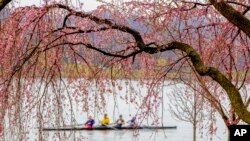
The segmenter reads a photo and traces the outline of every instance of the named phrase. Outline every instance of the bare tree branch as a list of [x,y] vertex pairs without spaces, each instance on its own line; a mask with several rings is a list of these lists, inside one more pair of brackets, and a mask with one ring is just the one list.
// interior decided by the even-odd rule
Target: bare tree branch
[[250,36],[250,20],[247,19],[244,15],[237,11],[231,6],[224,1],[217,2],[216,0],[210,0],[211,3],[215,8],[217,10],[230,22],[236,26],[245,33],[246,33],[249,38]]
[[10,2],[12,1],[10,0],[0,0],[0,11],[3,10],[4,7]]
[[64,9],[71,13],[71,14],[64,19],[64,26],[66,23],[66,19],[67,21],[68,17],[72,15],[77,16],[83,18],[88,18],[88,19],[93,21],[100,25],[103,24],[104,24],[110,28],[110,29],[114,29],[131,34],[134,38],[136,42],[136,46],[140,48],[142,48],[146,45],[145,44],[139,32],[127,26],[123,25],[116,24],[107,19],[102,19],[97,17],[90,14],[87,14],[82,12],[78,12],[72,9],[68,6],[67,6],[60,4],[57,4],[53,5],[47,7],[49,8],[59,8]]

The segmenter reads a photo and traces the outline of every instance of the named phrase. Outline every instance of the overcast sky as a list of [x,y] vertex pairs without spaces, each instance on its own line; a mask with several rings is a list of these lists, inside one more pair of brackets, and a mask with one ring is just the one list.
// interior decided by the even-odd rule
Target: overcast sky
[[[80,3],[76,1],[78,1],[82,2],[84,4],[83,6],[83,10],[88,11],[95,9],[97,6],[101,5],[101,3],[96,1],[97,0],[71,0],[73,5],[79,4]],[[34,5],[39,6],[42,2],[44,0],[17,0],[17,3],[15,3],[19,6],[29,6]],[[58,1],[60,0],[56,0]]]

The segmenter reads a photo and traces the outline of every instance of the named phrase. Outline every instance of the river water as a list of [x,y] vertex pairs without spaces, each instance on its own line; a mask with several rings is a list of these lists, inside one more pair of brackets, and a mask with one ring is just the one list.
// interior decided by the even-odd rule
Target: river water
[[[139,124],[144,125],[151,125],[154,120],[154,115],[158,115],[156,116],[159,117],[160,125],[169,126],[177,126],[177,129],[155,130],[149,130],[145,129],[137,131],[124,130],[96,131],[42,131],[39,137],[39,134],[37,118],[36,114],[37,110],[34,110],[29,113],[29,119],[24,121],[25,125],[30,128],[26,128],[26,135],[25,140],[29,140],[32,141],[36,140],[55,141],[102,141],[154,141],[193,141],[192,128],[192,124],[178,120],[171,115],[168,104],[170,99],[165,95],[162,103],[165,103],[156,108],[154,113],[150,115],[146,118]],[[138,115],[138,106],[126,102],[124,99],[129,92],[130,97],[131,96],[141,93],[148,93],[148,87],[144,86],[139,86],[137,82],[132,82],[131,85],[136,86],[136,89],[126,88],[130,85],[125,85],[123,81],[120,82],[123,88],[114,88],[115,93],[116,97],[110,94],[105,96],[106,104],[102,111],[96,111],[95,106],[92,105],[95,103],[89,103],[89,112],[84,112],[84,102],[75,102],[82,98],[78,98],[75,96],[71,98],[72,109],[71,114],[73,113],[75,122],[77,124],[81,124],[86,121],[87,115],[91,114],[96,120],[96,126],[101,118],[103,113],[107,113],[111,120],[111,122],[115,121],[118,115],[122,114],[125,120],[127,120],[137,113]],[[225,126],[217,114],[216,123],[217,130],[213,135],[209,134],[206,128],[198,129],[197,136],[197,141],[207,141],[211,140],[216,141],[227,141],[227,132]],[[55,123],[55,119],[59,119],[53,116],[53,111],[46,110],[41,113],[47,121],[42,126],[49,127],[57,127]],[[66,125],[71,124],[72,118],[66,113],[69,113],[69,106],[66,106],[61,109],[61,117],[64,121]],[[167,85],[163,87],[162,94],[166,95],[173,92],[173,88],[177,85],[174,85]],[[99,93],[95,85],[91,85],[88,89],[92,96]],[[13,135],[6,133],[6,140],[18,140]],[[69,101],[67,98],[63,100],[63,105],[69,105]],[[134,100],[143,103],[142,98],[138,97]],[[99,97],[98,97],[99,103],[103,100]],[[47,109],[51,108],[52,103],[51,105],[47,106]],[[70,93],[75,93],[71,88]],[[53,93],[49,89],[48,93]],[[53,95],[47,94],[51,97]],[[80,93],[84,90],[77,92]],[[180,85],[181,88],[185,88],[183,87]],[[48,104],[48,102],[44,105]]]

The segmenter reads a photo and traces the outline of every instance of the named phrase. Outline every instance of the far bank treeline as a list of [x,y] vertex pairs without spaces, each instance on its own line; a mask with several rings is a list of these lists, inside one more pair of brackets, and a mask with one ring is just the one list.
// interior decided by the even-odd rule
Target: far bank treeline
[[[151,77],[155,77],[156,74],[160,72],[160,68],[161,68],[166,65],[167,65],[166,62],[167,59],[161,58],[156,60],[158,63],[154,70],[150,70],[138,69],[135,67],[134,69],[130,70],[122,69],[124,68],[118,65],[112,66],[106,66],[108,67],[102,66],[94,65],[90,67],[85,64],[67,63],[63,64],[62,76],[65,77],[82,78],[80,77],[86,78],[99,76],[101,77],[105,77],[109,79],[111,78],[116,79],[136,79],[143,78],[150,79]],[[177,70],[173,70],[168,73],[167,73],[166,77],[170,79],[171,78],[172,79],[176,78],[177,74]]]
[[[124,67],[122,67],[122,64],[118,64],[110,66],[104,66],[100,64],[96,64],[88,65],[82,62],[74,62],[74,60],[69,61],[68,59],[64,59],[60,64],[61,66],[60,73],[55,73],[57,76],[54,77],[73,78],[94,78],[98,77],[110,79],[154,79],[157,75],[160,77],[165,77],[165,80],[178,80],[181,76],[181,80],[182,79],[188,78],[191,73],[193,73],[191,68],[187,66],[185,67],[181,66],[181,70],[179,69],[180,65],[177,64],[175,65],[179,67],[174,67],[169,69],[166,69],[163,73],[162,68],[163,68],[174,62],[174,60],[169,58],[158,57],[154,58],[156,63],[155,64],[154,69],[140,68],[137,67],[137,63],[129,64],[127,65],[130,65],[134,68],[129,70]],[[245,72],[243,71],[238,70],[238,71],[232,73],[233,77],[237,77],[242,80],[245,76]],[[246,77],[246,82],[249,82],[250,78],[250,74],[248,73]],[[40,77],[43,75],[40,73],[36,73],[36,77]],[[45,67],[44,65],[45,65],[44,61],[42,61],[41,65]]]
[[[128,69],[124,67],[122,67],[122,64],[116,64],[111,66],[99,64],[88,64],[88,65],[83,62],[74,62],[74,60],[64,59],[62,60],[60,64],[56,64],[60,66],[60,70],[54,70],[56,71],[60,71],[60,73],[55,73],[55,77],[72,78],[94,78],[98,77],[110,79],[139,79],[143,78],[144,79],[148,79],[155,78],[156,75],[163,75],[162,68],[168,65],[167,61],[168,62],[173,62],[173,60],[166,58],[155,58],[156,64],[153,69],[147,70],[147,68],[138,68],[137,63],[140,63],[139,62],[131,64],[126,65],[130,65],[134,68],[128,70]],[[166,70],[164,76],[167,79],[176,79],[181,74],[178,74],[178,70],[174,68],[170,70]],[[44,66],[44,68],[46,64],[44,59],[41,59],[40,64],[40,66]],[[37,71],[35,77],[40,77],[44,74],[41,73],[43,72],[37,73]],[[191,71],[190,68],[186,68],[186,71]]]

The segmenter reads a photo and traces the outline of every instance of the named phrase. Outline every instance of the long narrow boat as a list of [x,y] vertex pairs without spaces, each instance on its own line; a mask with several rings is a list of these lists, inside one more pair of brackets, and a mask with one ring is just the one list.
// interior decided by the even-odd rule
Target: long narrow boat
[[76,127],[68,127],[52,128],[42,128],[42,130],[47,131],[63,130],[129,130],[144,129],[156,129],[154,130],[159,129],[175,129],[178,127],[176,126],[142,126],[134,128],[132,127],[123,127],[119,128],[107,126],[95,126],[92,128]]

